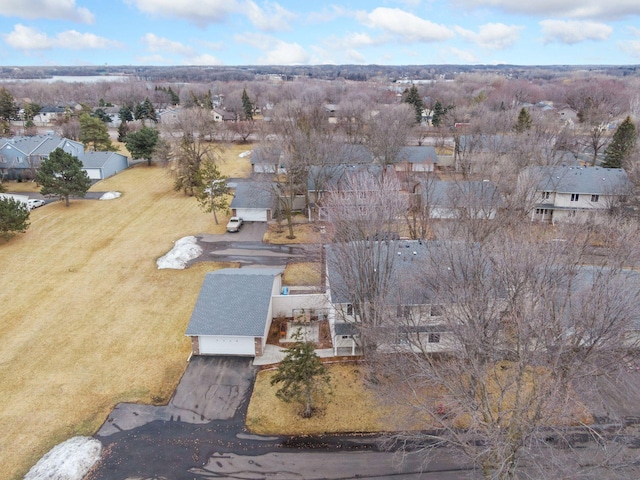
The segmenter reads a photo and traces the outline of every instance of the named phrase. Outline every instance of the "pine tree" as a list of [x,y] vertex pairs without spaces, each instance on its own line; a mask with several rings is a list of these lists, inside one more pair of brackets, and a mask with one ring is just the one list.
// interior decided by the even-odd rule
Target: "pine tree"
[[95,151],[114,151],[115,149],[112,145],[107,126],[105,124],[100,118],[93,117],[85,113],[79,116],[80,130],[79,138],[86,148],[91,148]]
[[412,105],[415,111],[415,115],[416,123],[421,123],[422,119],[422,114],[424,106],[421,98],[417,88],[414,84],[407,92],[404,102]]
[[195,193],[196,198],[204,211],[213,213],[215,224],[218,225],[217,211],[226,211],[229,206],[229,188],[226,183],[226,177],[221,174],[217,166],[211,159],[205,159],[202,164],[198,173],[197,181],[198,185],[196,186]]
[[517,122],[514,128],[517,133],[523,133],[526,131],[531,129],[532,125],[532,120],[530,115],[528,111],[523,107],[520,111],[518,117]]
[[69,196],[84,197],[91,184],[91,180],[88,175],[83,169],[81,161],[76,157],[66,152],[59,147],[50,154],[48,159],[44,160],[41,165],[36,177],[36,183],[42,187],[40,193],[44,195],[54,195],[65,200],[66,206],[69,206]]
[[313,415],[317,401],[324,397],[330,388],[330,377],[326,369],[314,351],[313,342],[303,341],[299,330],[294,336],[295,343],[286,349],[286,355],[280,364],[275,375],[271,379],[271,385],[283,384],[276,393],[277,397],[287,403],[294,402],[302,407],[301,416],[307,419]]
[[605,158],[602,166],[606,168],[622,168],[630,157],[634,150],[637,139],[636,129],[629,115],[619,126],[614,134],[611,142],[605,151]]
[[246,91],[247,90],[243,88],[242,99],[243,112],[246,120],[253,120],[253,105]]
[[24,233],[29,226],[29,210],[26,204],[13,198],[0,198],[0,237],[7,240],[11,238],[17,233]]
[[432,124],[434,127],[438,127],[442,124],[442,120],[446,112],[443,106],[440,101],[436,101],[435,105],[434,106],[432,118]]

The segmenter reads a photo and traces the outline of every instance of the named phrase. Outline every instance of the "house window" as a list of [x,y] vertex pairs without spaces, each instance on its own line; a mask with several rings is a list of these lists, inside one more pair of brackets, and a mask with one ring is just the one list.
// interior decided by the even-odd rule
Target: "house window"
[[409,318],[411,314],[411,307],[407,305],[398,305],[397,308],[397,317],[400,318]]
[[353,316],[354,311],[353,306],[352,304],[347,304],[346,309],[346,314],[350,316]]
[[579,194],[571,194],[570,202],[575,202],[579,201]]
[[549,211],[548,209],[543,209],[537,208],[535,213],[538,215],[548,215]]
[[443,306],[441,305],[431,305],[430,316],[442,316],[443,314]]
[[543,191],[542,194],[542,200],[548,200],[550,197],[550,192],[546,191]]
[[348,335],[343,335],[342,334],[341,339],[345,340],[350,338],[350,336]]
[[396,336],[396,343],[400,345],[407,345],[409,342],[408,333],[406,332],[398,332]]
[[594,203],[599,201],[599,195],[597,194],[592,194],[591,197],[591,202],[595,202]]
[[438,333],[430,333],[428,337],[428,343],[440,343],[440,334]]

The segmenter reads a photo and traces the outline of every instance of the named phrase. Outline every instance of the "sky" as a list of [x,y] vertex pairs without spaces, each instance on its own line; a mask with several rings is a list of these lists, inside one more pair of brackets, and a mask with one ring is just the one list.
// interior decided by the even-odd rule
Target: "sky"
[[640,0],[342,0],[202,0],[0,0],[0,66],[153,65],[313,65],[322,64],[441,65],[505,64],[526,65],[640,65]]

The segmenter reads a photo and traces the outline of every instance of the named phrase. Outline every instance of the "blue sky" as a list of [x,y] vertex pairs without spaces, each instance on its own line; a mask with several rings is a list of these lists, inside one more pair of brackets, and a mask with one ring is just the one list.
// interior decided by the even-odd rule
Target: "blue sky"
[[523,65],[640,64],[640,0],[363,0],[335,2],[323,0],[0,0],[0,65],[268,65],[339,64],[491,64],[506,63]]

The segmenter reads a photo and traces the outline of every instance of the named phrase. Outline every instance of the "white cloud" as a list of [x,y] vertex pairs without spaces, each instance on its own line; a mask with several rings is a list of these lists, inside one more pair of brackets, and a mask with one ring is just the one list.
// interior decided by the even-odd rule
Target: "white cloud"
[[503,0],[455,0],[457,6],[470,8],[477,7],[498,8],[508,13],[527,14],[543,16],[558,16],[574,18],[619,18],[640,15],[640,3],[636,0],[548,0],[525,1]]
[[453,47],[448,49],[449,53],[448,58],[454,57],[465,63],[478,63],[478,58],[473,52],[460,49]]
[[456,32],[463,38],[474,43],[483,48],[495,50],[504,49],[513,45],[519,38],[520,31],[524,28],[520,26],[508,25],[500,23],[489,23],[479,27],[478,33],[463,28],[458,26],[455,27]]
[[239,11],[239,3],[235,0],[207,0],[187,1],[165,0],[124,0],[129,4],[133,5],[141,11],[155,16],[159,16],[171,18],[183,18],[199,26],[205,26],[210,23],[215,23],[220,22],[229,14]]
[[343,48],[350,49],[371,46],[381,43],[379,39],[375,39],[369,35],[365,33],[352,33],[339,40],[339,48]]
[[179,42],[173,41],[163,37],[159,37],[152,33],[147,33],[141,40],[146,44],[149,51],[154,52],[169,53],[187,56],[194,55],[194,49]]
[[290,22],[296,18],[296,15],[282,7],[277,3],[266,3],[266,10],[257,5],[253,0],[247,0],[242,11],[247,17],[253,25],[263,31],[276,31],[289,30],[291,27]]
[[29,19],[45,18],[46,19],[60,19],[89,24],[94,23],[95,17],[87,8],[81,7],[76,7],[74,0],[0,0],[0,15],[17,17]]
[[186,58],[182,63],[185,65],[222,65],[223,63],[217,58],[211,55],[207,54],[202,54],[192,57]]
[[349,15],[349,12],[344,7],[337,5],[330,5],[329,7],[324,7],[322,11],[318,12],[311,12],[307,17],[308,21],[315,23],[324,23],[336,20],[338,18]]
[[294,43],[289,43],[281,41],[277,41],[274,47],[267,51],[265,55],[259,58],[259,63],[269,65],[288,65],[305,64],[309,63],[310,56],[301,45]]
[[366,26],[371,28],[380,29],[404,40],[410,42],[431,42],[444,40],[452,38],[454,34],[449,28],[439,25],[397,8],[389,8],[379,7],[368,13],[360,11],[357,15],[358,20]]
[[640,40],[634,40],[632,41],[628,41],[619,44],[620,48],[626,53],[630,56],[636,58],[640,60]]
[[555,43],[574,44],[589,40],[604,41],[608,39],[613,31],[612,27],[605,24],[595,22],[581,21],[544,20],[539,23],[542,28],[544,36],[544,43]]
[[41,50],[59,48],[74,50],[91,49],[102,49],[112,47],[121,47],[121,43],[88,33],[81,33],[74,30],[70,30],[58,33],[55,37],[50,37],[45,33],[41,32],[36,29],[19,24],[16,24],[12,32],[2,35],[6,43],[13,48],[25,51],[32,50]]

